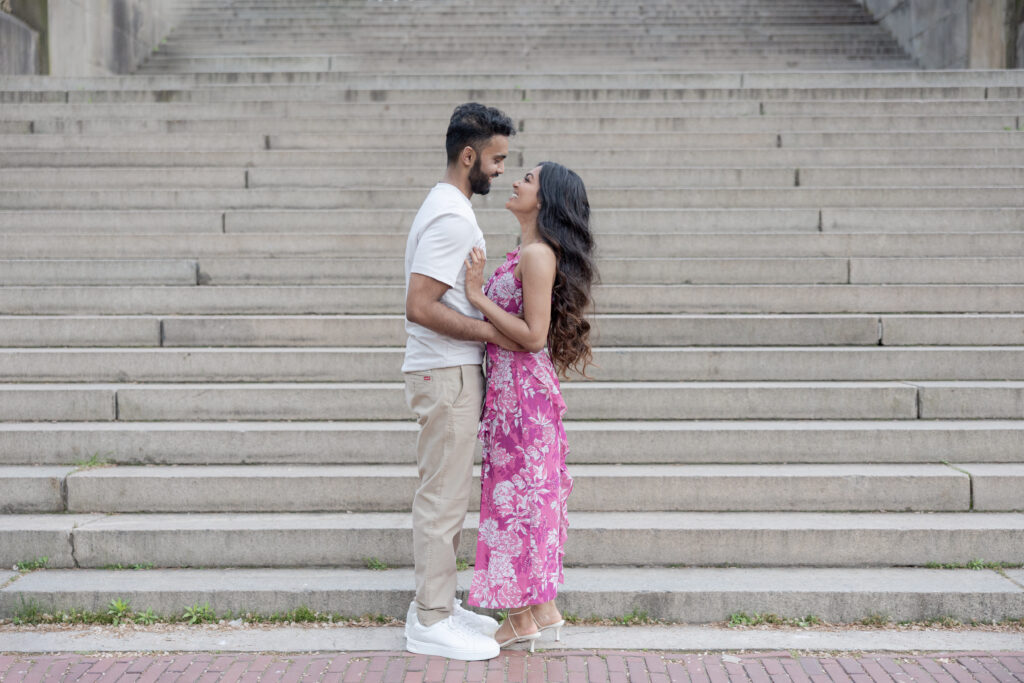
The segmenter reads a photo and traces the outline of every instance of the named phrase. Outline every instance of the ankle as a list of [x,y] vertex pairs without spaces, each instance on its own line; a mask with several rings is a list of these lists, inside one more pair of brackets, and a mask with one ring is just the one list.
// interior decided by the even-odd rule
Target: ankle
[[514,627],[516,632],[520,635],[528,634],[537,630],[537,627],[532,617],[529,606],[522,608],[509,609],[507,622]]
[[533,606],[532,613],[534,618],[538,623],[543,624],[553,623],[561,620],[562,616],[553,601],[539,605]]

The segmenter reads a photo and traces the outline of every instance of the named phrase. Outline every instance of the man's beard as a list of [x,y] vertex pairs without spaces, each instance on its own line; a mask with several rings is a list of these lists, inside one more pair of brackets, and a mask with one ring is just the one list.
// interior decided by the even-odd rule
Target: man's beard
[[491,188],[491,178],[480,171],[480,159],[478,158],[471,169],[468,177],[470,184],[471,191],[475,194],[482,195],[488,194]]

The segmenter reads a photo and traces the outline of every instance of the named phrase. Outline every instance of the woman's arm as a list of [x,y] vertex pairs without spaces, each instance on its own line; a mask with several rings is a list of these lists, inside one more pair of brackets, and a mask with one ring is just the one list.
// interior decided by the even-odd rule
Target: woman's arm
[[484,252],[475,247],[466,262],[466,288],[468,301],[484,314],[499,332],[531,352],[541,351],[546,345],[551,312],[551,299],[557,264],[556,257],[552,249],[543,243],[535,243],[523,248],[520,252],[519,266],[523,290],[523,318],[505,311],[483,293],[483,269],[485,261]]
[[406,303],[406,317],[409,321],[420,325],[440,334],[460,340],[490,342],[508,350],[519,351],[524,350],[498,331],[494,325],[478,319],[465,316],[442,303],[440,299],[449,288],[446,284],[428,276],[417,273],[411,273],[409,282]]

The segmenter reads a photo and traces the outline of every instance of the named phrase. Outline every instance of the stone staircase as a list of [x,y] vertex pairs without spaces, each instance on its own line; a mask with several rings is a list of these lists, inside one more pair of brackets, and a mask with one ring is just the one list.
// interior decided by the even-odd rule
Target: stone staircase
[[[588,185],[600,253],[595,380],[564,383],[575,482],[562,608],[581,617],[646,612],[651,618],[706,623],[742,610],[850,621],[872,614],[988,620],[1024,616],[1024,570],[933,569],[929,564],[1024,563],[1024,77],[1022,72],[921,72],[853,2],[789,0],[523,2],[511,7],[461,1],[220,0],[201,3],[138,75],[95,79],[0,78],[0,568],[47,556],[47,570],[0,572],[0,618],[29,605],[104,611],[112,598],[168,615],[207,601],[218,612],[312,610],[403,616],[413,587],[410,520],[415,432],[401,390],[403,248],[415,209],[443,169],[442,137],[453,106],[470,99],[501,107],[519,123],[508,168],[490,196],[473,198],[493,258],[512,248],[519,227],[502,207],[513,179],[543,158],[578,170]],[[472,559],[476,519],[470,513],[462,554]],[[460,35],[472,60],[450,58]],[[395,568],[372,572],[368,557]]]
[[562,70],[602,73],[627,70],[692,70],[808,68],[910,68],[914,66],[893,38],[862,8],[849,0],[720,0],[716,2],[677,2],[654,0],[624,4],[613,0],[560,1],[546,3],[530,0],[509,5],[468,0],[371,0],[255,2],[223,2],[202,4],[142,70],[147,73],[289,71],[362,73],[400,71],[465,73],[467,64],[488,69],[508,61],[523,72]]

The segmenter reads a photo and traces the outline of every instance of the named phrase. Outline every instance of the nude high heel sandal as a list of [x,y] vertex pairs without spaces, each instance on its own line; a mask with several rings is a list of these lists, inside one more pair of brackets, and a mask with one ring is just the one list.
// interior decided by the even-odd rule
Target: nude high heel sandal
[[538,628],[538,633],[542,633],[547,630],[554,629],[555,631],[555,640],[560,642],[560,632],[561,628],[565,623],[564,619],[560,619],[559,621],[545,625],[540,624],[535,615],[533,614],[531,605],[531,617]]
[[534,653],[535,643],[541,636],[540,631],[534,633],[523,635],[519,635],[510,617],[515,615],[519,615],[530,611],[529,607],[517,612],[509,612],[509,618],[506,619],[513,631],[514,637],[503,642],[499,642],[499,647],[504,648],[509,645],[526,642],[530,643],[529,652]]

